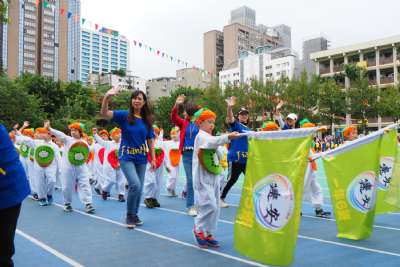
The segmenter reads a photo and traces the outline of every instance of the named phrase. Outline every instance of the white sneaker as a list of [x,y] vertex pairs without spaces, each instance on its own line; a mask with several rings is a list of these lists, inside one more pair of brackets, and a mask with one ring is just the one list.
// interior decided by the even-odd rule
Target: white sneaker
[[219,203],[219,207],[222,208],[228,208],[229,206],[224,200],[220,199]]
[[190,209],[189,207],[188,214],[188,215],[193,217],[197,216],[197,211],[195,207],[191,207]]

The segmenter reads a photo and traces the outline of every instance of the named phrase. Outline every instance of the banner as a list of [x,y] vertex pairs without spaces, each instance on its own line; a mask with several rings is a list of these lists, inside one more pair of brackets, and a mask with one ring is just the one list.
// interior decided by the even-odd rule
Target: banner
[[323,161],[336,220],[337,229],[338,233],[336,237],[357,240],[365,239],[371,235],[375,215],[376,183],[379,166],[379,160],[381,137],[382,131],[353,141],[323,156]]
[[305,173],[308,162],[308,157],[311,147],[312,135],[318,128],[311,128],[272,132],[249,132],[249,155],[247,163],[245,181],[234,227],[234,247],[238,252],[262,263],[276,265],[290,265],[293,261],[299,226]]
[[385,200],[388,204],[395,206],[400,209],[400,146],[398,143],[397,145],[397,154],[393,170],[392,177],[389,188],[386,195]]
[[396,211],[399,209],[394,205],[392,205],[386,202],[385,199],[392,179],[393,169],[395,161],[397,154],[397,129],[393,129],[388,132],[382,135],[381,145],[380,152],[380,163],[378,176],[377,187],[377,195],[376,210],[376,214],[382,214]]

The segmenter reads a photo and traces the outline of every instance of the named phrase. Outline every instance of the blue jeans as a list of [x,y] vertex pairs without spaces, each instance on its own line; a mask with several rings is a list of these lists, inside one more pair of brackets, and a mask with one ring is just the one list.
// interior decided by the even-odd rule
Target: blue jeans
[[137,164],[131,161],[120,160],[121,169],[125,176],[127,180],[128,184],[127,209],[127,214],[133,215],[137,215],[140,204],[142,194],[143,190],[144,179],[146,168],[146,164]]
[[187,152],[183,152],[182,159],[186,175],[187,187],[187,192],[186,207],[189,208],[193,206],[194,204],[194,198],[193,183],[192,170],[192,166],[193,152],[189,151],[185,151]]

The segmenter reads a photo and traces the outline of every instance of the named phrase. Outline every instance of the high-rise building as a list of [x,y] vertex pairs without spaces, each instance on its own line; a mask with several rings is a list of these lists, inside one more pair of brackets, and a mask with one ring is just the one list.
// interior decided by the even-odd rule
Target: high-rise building
[[68,58],[78,58],[78,50],[72,49],[73,43],[68,41],[73,37],[68,33],[72,32],[72,28],[79,28],[80,22],[80,0],[62,0],[58,1],[54,0],[41,1],[31,0],[17,0],[15,1],[10,1],[8,13],[9,21],[7,25],[7,72],[10,78],[14,78],[25,72],[49,77],[55,80],[63,80],[76,79],[68,74],[74,71],[74,66],[68,62]]
[[81,29],[81,82],[88,83],[89,74],[93,73],[95,74],[108,73],[121,69],[127,71],[129,64],[129,44],[128,39],[124,36],[120,35],[118,31],[105,28],[103,28],[98,31],[87,29]]
[[[68,80],[80,80],[80,48],[81,40],[80,42],[81,34],[81,27],[80,23],[76,23],[75,18],[74,20],[70,19],[68,22],[68,37],[67,35],[68,41]],[[80,0],[69,0],[69,8],[68,10],[74,14],[81,14],[81,5]]]
[[2,23],[2,19],[0,16],[0,72],[4,71],[6,69],[7,65],[7,25]]
[[231,13],[230,24],[237,23],[253,28],[256,26],[256,11],[246,6],[243,6],[238,8],[231,11]]
[[269,27],[261,24],[256,26],[256,15],[255,11],[245,6],[231,11],[230,24],[225,26],[222,32],[217,30],[213,30],[205,33],[203,41],[204,57],[204,69],[213,74],[217,74],[223,69],[225,70],[236,67],[241,53],[249,51],[255,53],[258,47],[270,46],[271,49],[279,47],[291,47],[291,28],[283,24],[272,27]]
[[204,49],[204,69],[212,73],[219,73],[223,69],[224,63],[224,41],[223,34],[221,31],[214,30],[204,33],[203,41]]
[[327,50],[329,42],[326,38],[322,37],[318,37],[316,38],[310,39],[303,42],[302,67],[300,71],[304,70],[310,75],[315,73],[315,62],[312,60],[310,58],[311,53]]

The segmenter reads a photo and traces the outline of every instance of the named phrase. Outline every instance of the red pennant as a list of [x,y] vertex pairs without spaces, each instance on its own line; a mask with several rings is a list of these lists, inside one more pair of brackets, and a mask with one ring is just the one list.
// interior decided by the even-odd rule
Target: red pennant
[[133,42],[136,47],[137,42],[134,40]]
[[65,11],[65,9],[63,8],[61,8],[60,13],[62,15],[64,15]]
[[98,24],[95,24],[95,30],[97,30],[99,26]]
[[159,49],[158,51],[157,49],[157,55],[161,54],[160,53]]

